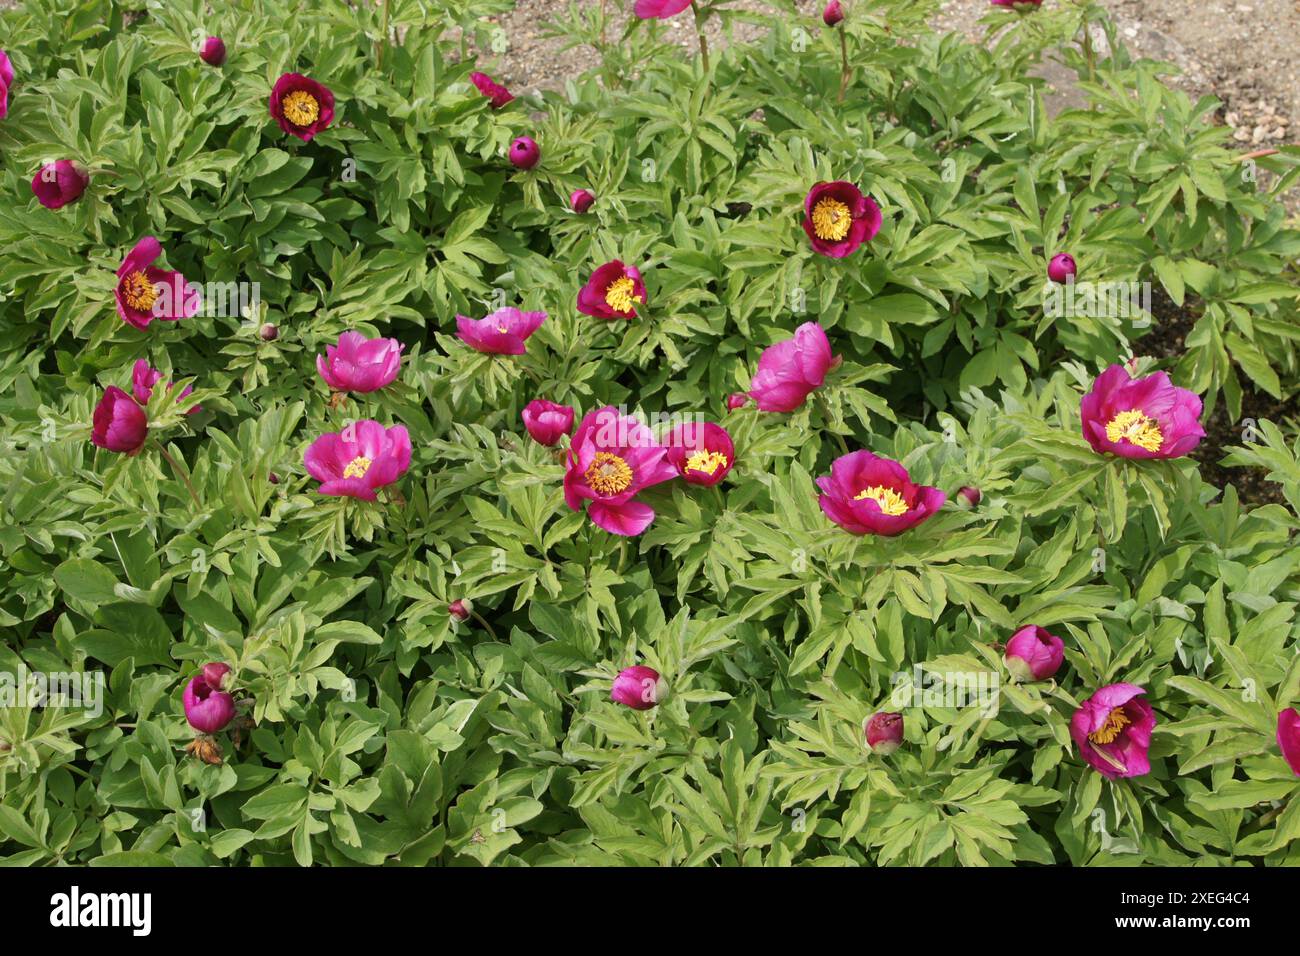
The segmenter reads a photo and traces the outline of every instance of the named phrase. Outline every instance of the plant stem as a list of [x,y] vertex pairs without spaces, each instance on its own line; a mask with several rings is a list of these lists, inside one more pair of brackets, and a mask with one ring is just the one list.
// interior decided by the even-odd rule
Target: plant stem
[[498,642],[498,638],[495,631],[489,623],[476,611],[470,610],[471,616],[486,629],[494,642]]
[[202,512],[203,508],[187,473],[183,470],[161,442],[155,442],[161,455],[168,463],[177,475],[182,479],[197,510]]
[[842,102],[844,99],[850,77],[850,71],[847,42],[847,36],[845,31],[841,28],[840,33],[840,39],[842,58],[842,67],[840,84],[838,96],[838,100]]
[[709,52],[707,40],[703,28],[703,18],[697,0],[691,0],[691,6],[694,18],[701,60],[704,72],[707,73],[709,69]]
[[376,44],[376,58],[378,67],[382,67],[383,53],[389,37],[389,26],[390,4],[389,0],[383,0],[382,11],[382,33],[381,37]]

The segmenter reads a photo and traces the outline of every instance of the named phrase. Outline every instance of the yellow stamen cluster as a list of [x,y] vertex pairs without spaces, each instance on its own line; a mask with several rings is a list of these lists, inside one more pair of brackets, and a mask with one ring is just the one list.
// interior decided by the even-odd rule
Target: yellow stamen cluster
[[855,500],[871,499],[876,503],[883,514],[894,516],[902,515],[908,511],[909,507],[900,494],[893,489],[882,486],[874,486],[864,490],[855,496]]
[[629,276],[622,276],[609,285],[605,294],[605,300],[608,306],[615,311],[624,312],[631,311],[634,304],[641,304],[642,296],[634,294],[635,284]]
[[128,305],[133,309],[143,311],[151,309],[158,297],[158,291],[154,284],[143,271],[137,270],[132,272],[127,276],[122,288],[122,295]]
[[811,217],[814,231],[818,238],[831,241],[840,241],[846,237],[851,227],[852,219],[849,207],[841,201],[828,197],[818,201],[813,209]]
[[691,470],[711,475],[715,474],[718,470],[727,466],[729,460],[725,454],[713,451],[702,450],[694,453],[688,457],[685,463],[685,469]]
[[1139,410],[1127,410],[1116,415],[1106,426],[1106,435],[1108,440],[1116,443],[1123,440],[1152,452],[1159,451],[1163,442],[1163,436],[1156,422]]
[[598,452],[585,474],[586,483],[600,495],[616,495],[627,489],[633,480],[633,471],[626,461],[620,456],[605,452]]
[[311,125],[320,117],[320,105],[315,96],[304,90],[295,90],[284,96],[281,103],[283,115],[289,122],[297,126],[304,127]]
[[1110,744],[1117,738],[1125,727],[1131,722],[1121,706],[1111,710],[1105,722],[1102,727],[1088,735],[1089,740],[1098,744]]
[[344,470],[343,475],[344,478],[361,478],[365,476],[372,464],[372,460],[364,456],[358,456],[349,463]]

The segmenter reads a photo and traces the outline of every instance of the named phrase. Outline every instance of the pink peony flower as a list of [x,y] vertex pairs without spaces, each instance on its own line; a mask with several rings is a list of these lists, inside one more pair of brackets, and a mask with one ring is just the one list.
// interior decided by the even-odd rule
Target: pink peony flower
[[387,429],[374,420],[360,420],[340,433],[326,433],[317,438],[308,449],[304,457],[305,468],[313,477],[322,482],[318,492],[325,495],[351,497],[366,500],[376,500],[376,489],[393,483],[407,471],[410,465],[412,452],[409,436],[405,426],[397,425]]
[[152,265],[162,253],[161,245],[155,237],[146,235],[140,240],[126,257],[117,271],[118,282],[115,291],[117,311],[124,322],[143,331],[155,319],[170,321],[191,317],[199,312],[201,305],[201,295],[198,285],[188,284],[180,272],[158,269]]
[[0,120],[7,117],[9,91],[13,84],[14,74],[13,66],[6,53],[0,49]]
[[619,318],[630,319],[638,316],[636,306],[646,303],[647,293],[640,273],[635,267],[625,266],[620,260],[613,260],[595,270],[584,287],[579,291],[577,299],[577,310],[584,314],[607,320]]
[[540,147],[531,137],[522,136],[515,139],[512,143],[508,154],[510,162],[517,168],[524,170],[532,169],[540,161],[541,155]]
[[611,700],[637,710],[646,710],[654,708],[666,692],[666,685],[657,671],[645,665],[635,665],[622,670],[613,681],[610,696]]
[[514,97],[506,88],[494,82],[490,76],[484,73],[475,71],[470,73],[469,78],[472,83],[480,93],[489,98],[491,107],[498,110],[513,101]]
[[357,331],[348,331],[341,334],[336,345],[326,347],[326,354],[317,356],[317,368],[321,377],[333,391],[363,394],[376,391],[392,383],[399,374],[403,345],[394,339],[382,338],[368,339]]
[[81,197],[89,182],[89,178],[71,161],[66,159],[44,164],[32,181],[32,189],[39,202],[48,209],[56,210],[75,201]]
[[1199,421],[1202,410],[1202,400],[1191,391],[1173,386],[1166,372],[1158,372],[1140,379],[1133,379],[1123,365],[1109,366],[1096,380],[1092,389],[1081,401],[1081,418],[1083,434],[1095,451],[1128,458],[1157,459],[1177,458],[1189,454],[1206,434]]
[[844,19],[844,14],[840,0],[829,0],[823,11],[822,17],[825,24],[829,26],[834,26]]
[[829,341],[823,329],[815,322],[807,322],[797,328],[793,338],[778,342],[763,351],[749,393],[756,401],[760,411],[791,412],[802,406],[811,392],[822,385],[826,374],[834,362]]
[[634,12],[637,17],[643,19],[665,19],[677,15],[690,6],[691,0],[636,0]]
[[1069,254],[1061,253],[1054,256],[1050,261],[1048,267],[1048,276],[1051,281],[1057,283],[1064,283],[1073,278],[1077,273],[1077,267],[1074,259]]
[[308,142],[331,124],[334,117],[334,96],[328,88],[313,79],[298,73],[285,73],[277,80],[270,95],[269,112],[283,131]]
[[477,320],[461,315],[456,316],[458,337],[468,345],[478,351],[489,354],[521,355],[526,353],[526,340],[542,325],[548,314],[542,311],[525,312],[510,306]]
[[893,753],[902,743],[904,736],[904,719],[901,713],[885,712],[878,712],[868,719],[865,725],[865,734],[866,742],[873,752],[884,756]]
[[570,198],[570,204],[573,211],[579,215],[584,214],[589,210],[594,203],[596,197],[589,190],[583,189],[579,189],[572,192]]
[[183,693],[183,702],[186,719],[194,730],[203,734],[214,734],[225,728],[235,716],[236,709],[233,697],[221,689],[225,676],[229,671],[229,666],[222,664],[207,664],[201,672],[190,680]]
[[206,39],[199,53],[200,58],[206,63],[214,67],[220,67],[226,61],[227,51],[223,41],[220,37],[211,36]]
[[1280,712],[1278,718],[1276,736],[1279,747],[1284,758],[1295,775],[1300,776],[1300,713],[1292,706]]
[[828,518],[852,534],[895,536],[931,518],[944,504],[947,496],[937,488],[916,485],[910,481],[908,473],[899,463],[879,457],[868,451],[858,451],[840,457],[832,463],[831,474],[816,479],[820,491],[819,504]]
[[[147,405],[152,395],[153,388],[163,377],[163,373],[152,368],[146,360],[140,359],[133,365],[132,380],[132,392],[135,399],[140,405]],[[178,403],[192,392],[192,387],[186,386],[177,397]],[[186,411],[186,415],[198,413],[201,409],[200,405],[195,405]]]
[[556,404],[544,399],[536,399],[529,402],[522,411],[521,416],[529,435],[536,441],[545,446],[554,446],[561,438],[572,430],[574,419],[574,409],[569,406]]
[[1062,639],[1049,633],[1046,629],[1036,625],[1026,625],[1015,632],[1008,641],[1004,653],[1004,660],[1009,671],[1021,682],[1046,680],[1055,674],[1064,661],[1064,643]]
[[688,483],[706,486],[716,485],[727,475],[734,465],[735,459],[734,445],[727,431],[718,425],[707,423],[687,423],[676,428],[668,435],[664,443],[667,449],[666,459]]
[[1128,683],[1116,683],[1101,688],[1082,704],[1071,718],[1070,732],[1084,760],[1109,779],[1140,776],[1149,772],[1148,748],[1156,721],[1153,710],[1143,697],[1144,689]]
[[91,441],[97,446],[111,451],[135,455],[142,449],[148,434],[147,416],[131,396],[116,386],[109,386],[93,412],[92,432]]
[[588,512],[594,524],[611,533],[628,536],[639,535],[653,521],[655,514],[651,507],[633,499],[642,489],[676,477],[676,469],[665,460],[666,449],[656,443],[649,429],[632,417],[622,415],[611,405],[587,414],[579,425],[570,445],[564,482],[565,503],[574,511],[582,510],[584,500],[590,500]]
[[857,250],[864,242],[869,242],[881,230],[882,216],[878,205],[851,183],[842,181],[816,183],[806,196],[805,205],[806,215],[802,225],[815,251],[831,258],[842,258]]

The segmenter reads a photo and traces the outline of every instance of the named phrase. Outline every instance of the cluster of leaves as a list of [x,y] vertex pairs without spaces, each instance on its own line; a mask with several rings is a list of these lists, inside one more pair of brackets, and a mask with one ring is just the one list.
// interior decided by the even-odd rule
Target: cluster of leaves
[[[1071,251],[1083,280],[1155,282],[1196,317],[1174,377],[1239,414],[1243,382],[1282,398],[1296,389],[1296,286],[1288,264],[1300,246],[1275,197],[1300,175],[1300,152],[1258,159],[1275,183],[1265,193],[1199,104],[1160,84],[1161,66],[1131,60],[1097,8],[1071,4],[1018,19],[985,47],[927,30],[928,3],[861,3],[835,32],[775,1],[764,40],[697,59],[666,55],[663,26],[636,22],[614,39],[598,10],[576,6],[556,28],[605,55],[582,80],[495,112],[466,79],[505,0],[395,0],[381,4],[179,0],[135,10],[108,0],[30,0],[4,16],[18,83],[0,137],[0,212],[0,318],[0,672],[103,672],[103,708],[0,708],[0,850],[11,863],[331,864],[942,864],[1297,861],[1300,786],[1272,741],[1277,710],[1298,698],[1300,449],[1271,424],[1231,461],[1269,468],[1292,504],[1253,508],[1203,482],[1194,463],[1103,460],[1079,437],[1078,400],[1098,368],[1140,350],[1151,320],[1046,316],[1042,298],[1047,258]],[[717,490],[664,485],[647,493],[659,517],[639,539],[612,538],[564,506],[557,460],[523,433],[518,412],[529,398],[723,416],[722,396],[746,386],[760,350],[816,318],[845,360],[808,405],[791,415],[727,414],[738,465]],[[854,539],[824,519],[812,483],[847,446],[901,460],[921,483],[983,490],[978,510],[950,509],[900,539]],[[193,280],[259,284],[257,313],[127,328],[113,310],[114,269],[141,234],[162,238],[169,264]],[[320,498],[300,464],[309,441],[360,416],[406,425],[415,451],[399,504]],[[87,440],[92,405],[140,357],[194,388],[203,410],[166,431],[177,473],[157,457],[98,454]],[[1109,783],[1076,757],[1067,730],[1073,703],[1117,679],[1143,685],[1159,717],[1149,776]],[[188,757],[180,691],[200,664],[228,661],[256,722],[214,767]],[[853,180],[882,205],[885,227],[846,261],[814,255],[798,223],[808,187],[824,179]],[[313,357],[350,328],[406,343],[399,383],[334,408]],[[271,83],[292,69],[329,85],[339,105],[335,125],[307,145],[286,138],[266,114]],[[643,269],[650,295],[640,320],[607,324],[576,313],[575,294],[593,267],[616,257]],[[523,357],[503,359],[471,353],[452,336],[456,312],[479,316],[504,303],[550,313]],[[1047,626],[1067,641],[1060,685],[1009,686],[995,645],[1025,622]],[[36,167],[66,155],[92,171],[86,197],[56,214],[27,199]],[[657,668],[671,692],[655,710],[635,713],[608,701],[611,678],[634,661]],[[1050,118],[1031,67],[1051,55],[1077,70],[1090,105]],[[907,743],[884,759],[864,748],[862,721],[903,694]],[[1001,687],[993,707],[955,706],[945,684],[976,674]],[[542,144],[542,164],[518,173],[503,159],[509,141],[526,133]],[[197,61],[194,38],[220,34],[232,53],[220,71]],[[586,217],[566,207],[576,187],[600,197]],[[480,618],[457,626],[447,604],[471,598]],[[1078,40],[1090,26],[1109,37],[1107,56]],[[841,96],[841,32],[853,71]]]

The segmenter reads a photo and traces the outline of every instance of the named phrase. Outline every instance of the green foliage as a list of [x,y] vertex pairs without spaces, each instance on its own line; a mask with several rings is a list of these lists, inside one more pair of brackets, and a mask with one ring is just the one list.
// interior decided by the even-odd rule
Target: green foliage
[[[1164,66],[1133,60],[1095,6],[992,13],[988,48],[928,31],[929,3],[858,3],[835,32],[775,1],[761,41],[712,50],[709,65],[673,54],[663,24],[634,21],[617,37],[593,5],[575,5],[553,30],[601,53],[584,78],[494,112],[467,79],[506,0],[398,0],[381,4],[244,0],[221,4],[30,0],[3,15],[17,77],[0,131],[0,233],[0,672],[103,672],[103,708],[0,707],[0,852],[8,863],[485,865],[1297,863],[1300,785],[1273,742],[1277,712],[1300,698],[1297,439],[1269,422],[1227,462],[1268,469],[1290,503],[1252,507],[1203,481],[1192,459],[1150,463],[1097,456],[1080,436],[1079,400],[1099,368],[1143,350],[1152,316],[1057,316],[1044,311],[1046,261],[1068,250],[1086,281],[1156,283],[1192,322],[1173,379],[1241,417],[1244,389],[1290,399],[1298,381],[1295,260],[1300,241],[1276,198],[1300,176],[1300,150],[1241,160],[1200,103],[1161,84]],[[564,506],[559,459],[526,437],[519,410],[537,395],[587,410],[611,403],[722,420],[736,442],[736,469],[716,490],[666,483],[644,494],[659,516],[640,538],[612,537]],[[918,483],[983,491],[978,509],[954,507],[899,538],[851,537],[825,519],[812,484],[847,447],[902,461]],[[197,281],[258,283],[258,311],[129,328],[113,309],[114,270],[142,234],[160,237],[168,266]],[[366,417],[407,427],[415,454],[398,496],[372,503],[319,496],[301,461],[314,437]],[[1076,702],[1116,680],[1143,685],[1158,716],[1150,775],[1111,783],[1081,761],[1067,729]],[[721,410],[725,394],[747,388],[760,351],[806,321],[820,321],[843,361],[809,403],[790,415]],[[193,392],[193,417],[161,386],[146,409],[160,446],[128,458],[89,444],[92,407],[142,357]],[[814,254],[799,224],[809,186],[851,180],[881,203],[885,226],[871,243],[843,261]],[[347,328],[405,343],[400,381],[337,407],[315,372],[314,359]],[[202,663],[228,661],[252,722],[223,737],[219,766],[189,756],[181,690]],[[305,72],[334,90],[336,122],[309,144],[284,135],[266,113],[271,84],[286,71]],[[595,267],[615,257],[643,269],[650,301],[637,321],[604,323],[576,312],[575,295]],[[482,357],[454,338],[456,313],[479,316],[504,303],[550,313],[523,357]],[[997,645],[1026,622],[1048,627],[1067,643],[1059,683],[1010,685]],[[29,197],[40,164],[67,156],[92,173],[84,198],[55,213]],[[1089,106],[1049,117],[1033,66],[1050,54],[1078,71]],[[642,661],[661,672],[671,692],[651,712],[610,702],[613,676]],[[864,747],[863,720],[904,695],[906,743],[887,758]],[[952,675],[985,675],[1001,689],[991,707],[952,705]],[[526,133],[542,144],[542,164],[520,173],[503,159],[510,140]],[[231,52],[219,71],[198,61],[193,40],[214,33]],[[1089,22],[1106,30],[1110,55],[1078,42]],[[600,197],[586,217],[567,208],[576,187]],[[446,606],[464,597],[479,616],[457,625]],[[740,13],[716,1],[703,7],[729,29]],[[853,70],[841,97],[841,36]]]

